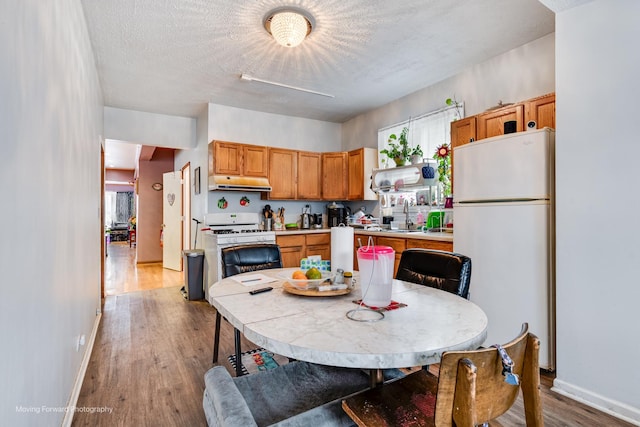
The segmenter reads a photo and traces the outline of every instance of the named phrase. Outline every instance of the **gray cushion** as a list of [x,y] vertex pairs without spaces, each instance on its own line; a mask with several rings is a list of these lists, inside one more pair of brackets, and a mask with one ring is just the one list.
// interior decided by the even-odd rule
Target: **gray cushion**
[[203,404],[209,426],[268,426],[272,425],[292,427],[297,426],[351,426],[354,422],[341,410],[341,399],[355,392],[367,389],[370,383],[369,376],[361,370],[332,367],[297,361],[290,363],[268,371],[240,377],[232,378],[224,367],[218,366],[209,370],[205,376],[205,393]]

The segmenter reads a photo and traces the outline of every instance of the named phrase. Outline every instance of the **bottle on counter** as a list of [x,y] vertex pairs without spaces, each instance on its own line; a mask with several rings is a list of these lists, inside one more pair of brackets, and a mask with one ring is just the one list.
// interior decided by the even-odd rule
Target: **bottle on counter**
[[352,288],[353,284],[352,279],[353,277],[353,273],[351,272],[344,272],[343,276],[344,278],[344,284],[346,284],[348,288]]
[[418,209],[417,215],[416,218],[416,225],[418,226],[422,226],[424,223],[425,219],[424,214],[421,209]]

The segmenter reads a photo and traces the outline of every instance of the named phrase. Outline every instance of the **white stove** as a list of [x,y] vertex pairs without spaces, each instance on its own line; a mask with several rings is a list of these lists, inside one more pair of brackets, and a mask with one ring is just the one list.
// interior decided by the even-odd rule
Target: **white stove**
[[258,213],[212,213],[205,215],[202,233],[204,239],[205,261],[205,298],[208,300],[210,286],[222,279],[221,249],[228,247],[261,243],[276,244],[275,231],[260,229],[260,217]]

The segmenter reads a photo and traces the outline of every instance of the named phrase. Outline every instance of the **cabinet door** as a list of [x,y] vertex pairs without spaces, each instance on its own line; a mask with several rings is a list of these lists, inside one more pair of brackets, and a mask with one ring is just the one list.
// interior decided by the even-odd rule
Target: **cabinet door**
[[378,151],[374,148],[362,148],[348,152],[348,159],[347,163],[348,175],[348,183],[347,200],[378,200],[378,196],[371,189],[371,178],[373,169],[377,168],[378,162]]
[[269,180],[273,190],[268,195],[268,199],[296,199],[297,151],[283,149],[269,148]]
[[471,139],[475,140],[477,135],[476,132],[476,117],[474,116],[469,117],[451,122],[451,148],[452,150],[450,154],[451,182],[451,188],[453,188],[454,174],[454,155],[453,148],[469,143]]
[[364,151],[360,149],[348,152],[348,190],[347,199],[352,200],[364,200]]
[[406,248],[406,239],[401,238],[397,238],[377,237],[377,246],[389,246],[393,248],[395,252],[394,273],[394,278],[397,273],[398,267],[402,253]]
[[541,129],[547,127],[555,129],[556,126],[555,121],[555,94],[550,94],[528,101],[525,105],[525,122],[534,121],[536,122],[536,128]]
[[322,260],[330,260],[331,256],[330,245],[313,245],[306,247],[306,256],[320,255]]
[[474,116],[469,117],[451,122],[451,147],[457,147],[469,143],[471,139],[476,140],[476,117]]
[[347,152],[337,152],[335,153],[322,153],[322,197],[326,200],[344,200],[347,196]]
[[518,104],[490,112],[481,114],[477,116],[477,138],[478,140],[492,137],[504,134],[504,123],[508,121],[517,121],[517,131],[519,132],[524,130],[524,108],[523,104]]
[[242,146],[241,144],[219,141],[215,141],[214,154],[213,161],[215,174],[232,175],[241,175],[241,168]]
[[215,173],[214,165],[215,149],[215,142],[213,141],[208,144],[208,176],[213,176]]
[[285,268],[292,268],[299,267],[301,259],[305,257],[305,235],[293,235],[291,236],[276,236],[276,242],[280,247],[283,266]]
[[249,145],[243,145],[242,170],[244,176],[261,177],[268,177],[268,147]]
[[419,239],[407,239],[406,248],[418,248],[438,250],[453,252],[453,242],[448,242],[431,240]]
[[331,249],[330,245],[331,241],[331,237],[330,233],[315,233],[313,234],[307,234],[305,242],[306,242],[306,256],[316,255],[320,255],[323,260],[331,260]]
[[[354,271],[359,271],[358,264],[357,253],[360,246],[366,246],[370,244],[374,246],[376,245],[376,237],[363,234],[354,234],[354,258],[353,263],[354,267]],[[368,241],[371,237],[371,242]]]
[[322,162],[321,154],[312,152],[298,152],[297,157],[298,166],[297,185],[297,195],[298,199],[305,199],[320,200],[321,198]]

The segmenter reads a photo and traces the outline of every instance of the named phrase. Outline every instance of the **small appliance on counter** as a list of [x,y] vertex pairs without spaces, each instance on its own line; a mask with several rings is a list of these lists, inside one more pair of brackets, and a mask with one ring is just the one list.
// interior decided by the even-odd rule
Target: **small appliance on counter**
[[323,227],[322,213],[317,213],[312,215],[313,227],[314,228],[319,229]]
[[341,224],[348,225],[348,218],[350,214],[350,209],[341,204],[335,203],[337,202],[333,202],[327,205],[328,227],[335,227]]
[[309,211],[310,211],[310,206],[306,204],[302,211],[301,220],[301,228],[304,229],[310,229],[313,221],[312,217]]

